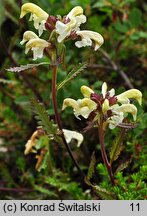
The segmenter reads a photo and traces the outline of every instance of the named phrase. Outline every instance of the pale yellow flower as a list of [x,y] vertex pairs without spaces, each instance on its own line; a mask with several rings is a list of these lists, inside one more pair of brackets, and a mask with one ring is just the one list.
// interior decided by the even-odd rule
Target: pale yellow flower
[[63,132],[67,143],[69,144],[73,138],[74,139],[77,140],[77,147],[81,147],[80,146],[84,139],[82,134],[75,131],[67,130],[68,129],[63,129]]
[[85,98],[90,98],[91,93],[94,93],[94,91],[90,88],[86,86],[81,86],[81,92]]
[[84,97],[84,99],[80,99],[76,101],[70,98],[69,99],[65,99],[63,103],[63,109],[64,109],[68,106],[72,107],[74,111],[74,114],[78,119],[80,114],[82,116],[85,118],[88,118],[90,113],[93,112],[95,113],[95,120],[98,120],[100,116],[105,120],[108,124],[110,129],[114,129],[117,126],[123,122],[126,113],[129,113],[133,116],[133,120],[136,121],[137,115],[137,109],[135,105],[131,104],[129,99],[132,98],[136,99],[141,106],[142,100],[142,94],[139,90],[135,89],[132,89],[118,95],[115,95],[115,90],[113,89],[112,88],[109,92],[107,89],[107,85],[105,81],[102,85],[101,94],[97,94],[90,88],[86,86],[81,86],[81,91]]
[[75,44],[78,48],[89,46],[93,46],[92,45],[94,41],[94,49],[95,51],[98,50],[99,47],[104,43],[104,39],[103,39],[102,35],[99,34],[99,33],[91,31],[85,30],[81,31],[76,31],[76,34],[81,37],[81,40],[80,41],[76,41]]
[[123,103],[129,103],[130,102],[129,99],[132,98],[136,99],[141,106],[142,102],[142,94],[139,90],[135,89],[131,89],[129,90],[124,92],[118,95],[117,96],[118,102]]
[[88,118],[89,114],[94,110],[96,109],[96,103],[88,98],[80,99],[77,100],[77,101],[70,98],[68,98],[63,101],[63,105],[62,110],[63,110],[67,107],[69,106],[73,108],[74,114],[76,117],[76,118],[80,119],[79,117],[80,115],[84,117],[84,118]]
[[[77,32],[76,31],[80,30],[79,27],[81,24],[86,22],[86,17],[87,16],[83,15],[83,9],[79,6],[74,7],[67,15],[66,18],[66,22],[64,23],[58,20],[56,23],[55,28],[57,34],[59,35],[57,39],[60,44],[65,38],[70,36],[71,32],[73,31]],[[69,22],[68,20],[69,18]]]
[[49,43],[48,42],[44,40],[39,38],[34,32],[30,31],[26,31],[23,36],[23,40],[19,43],[24,44],[26,41],[27,43],[26,42],[25,54],[26,54],[30,51],[28,50],[32,50],[33,52],[33,60],[36,60],[38,58],[42,58],[43,56],[44,49],[49,46]]
[[39,33],[39,37],[43,32],[44,29],[45,31],[45,23],[48,18],[49,15],[43,10],[38,6],[32,3],[26,3],[22,5],[21,10],[20,18],[23,18],[27,13],[31,13],[30,20],[30,21],[33,20],[34,22],[34,26],[37,30],[38,28]]

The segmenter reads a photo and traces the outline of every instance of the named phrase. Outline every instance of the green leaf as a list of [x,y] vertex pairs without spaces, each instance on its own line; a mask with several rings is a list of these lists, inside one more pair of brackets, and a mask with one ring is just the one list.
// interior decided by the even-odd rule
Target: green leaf
[[95,193],[101,198],[105,200],[112,200],[116,199],[115,195],[111,193],[107,190],[98,186],[94,186],[92,187]]
[[141,38],[145,38],[146,40],[147,36],[147,33],[145,32],[140,31],[136,32],[129,37],[133,40],[137,40]]
[[20,105],[25,106],[29,104],[30,102],[30,97],[28,96],[17,96],[16,100],[15,98],[15,103]]
[[47,135],[42,135],[44,136],[39,137],[36,143],[35,147],[37,150],[41,149],[45,147],[48,147],[49,143],[49,140]]
[[72,70],[72,71],[68,73],[65,79],[66,80],[64,80],[60,83],[59,84],[57,87],[57,91],[58,90],[64,87],[68,82],[72,80],[86,68],[87,64],[86,63],[82,63],[84,64],[81,64],[77,67]]
[[114,163],[112,162],[116,160],[117,160],[117,159],[119,156],[124,147],[123,148],[123,143],[122,143],[124,139],[125,134],[125,130],[123,128],[120,132],[120,133],[115,139],[112,145],[111,151],[110,154],[110,164]]
[[129,24],[128,22],[124,22],[122,23],[119,21],[117,21],[114,26],[114,27],[117,31],[121,33],[125,33],[130,29]]
[[95,154],[94,151],[91,157],[91,161],[88,169],[87,179],[90,180],[93,176],[95,168],[96,162]]
[[129,16],[129,20],[132,27],[134,27],[134,28],[139,26],[142,22],[142,15],[141,11],[137,8],[133,8]]
[[33,112],[37,115],[35,116],[38,122],[38,125],[43,127],[43,128],[48,136],[51,138],[55,138],[57,135],[57,125],[55,125],[53,120],[50,120],[49,116],[48,116],[47,112],[44,107],[43,104],[39,103],[37,100],[33,99],[32,98],[31,104],[32,102],[32,106]]
[[49,65],[49,63],[47,62],[43,62],[36,64],[32,64],[22,65],[18,67],[13,67],[5,70],[12,72],[20,72],[26,70],[31,69],[35,67],[37,67],[41,65]]
[[34,188],[35,190],[40,192],[41,193],[48,195],[51,197],[57,197],[58,199],[58,197],[55,192],[51,191],[50,190],[37,185],[35,185]]

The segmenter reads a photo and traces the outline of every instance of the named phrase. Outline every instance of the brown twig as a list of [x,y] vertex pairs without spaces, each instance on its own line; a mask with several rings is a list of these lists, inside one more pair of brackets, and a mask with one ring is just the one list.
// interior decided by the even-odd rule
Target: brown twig
[[103,55],[107,61],[112,67],[113,70],[117,72],[118,72],[119,75],[123,78],[126,83],[126,85],[130,88],[134,88],[134,86],[133,86],[125,72],[121,69],[120,69],[118,65],[113,61],[108,53],[102,49],[99,49],[99,50]]
[[9,192],[14,192],[18,193],[27,192],[33,192],[34,190],[35,189],[21,188],[0,188],[0,191]]

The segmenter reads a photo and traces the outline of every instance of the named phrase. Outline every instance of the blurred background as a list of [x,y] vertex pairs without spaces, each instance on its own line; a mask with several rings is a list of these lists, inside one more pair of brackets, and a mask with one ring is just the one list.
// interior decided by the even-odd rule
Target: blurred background
[[[75,99],[82,98],[80,91],[80,85],[88,85],[100,93],[102,82],[107,82],[109,89],[115,88],[117,94],[131,88],[136,88],[143,92],[143,104],[142,108],[135,104],[138,108],[138,127],[128,133],[124,142],[124,151],[117,164],[128,163],[128,167],[125,167],[124,174],[125,178],[120,174],[117,180],[125,185],[119,185],[115,192],[117,198],[122,199],[146,199],[147,194],[145,173],[147,169],[147,141],[146,137],[147,131],[147,115],[146,111],[147,101],[147,31],[147,4],[145,0],[66,0],[32,0],[31,2],[37,4],[44,10],[51,15],[66,15],[73,7],[78,5],[82,6],[87,17],[87,22],[81,26],[81,28],[95,31],[103,35],[105,41],[101,49],[95,52],[89,47],[79,49],[74,46],[74,42],[70,41],[66,43],[66,50],[65,67],[60,67],[58,73],[58,82],[62,81],[66,76],[66,74],[81,63],[86,61],[87,67],[74,80],[58,93],[58,102],[60,111],[64,99],[70,97]],[[57,171],[55,176],[49,176],[46,179],[46,172],[43,166],[39,171],[35,170],[36,159],[33,154],[24,157],[25,144],[37,127],[37,124],[30,106],[30,101],[33,97],[45,104],[48,114],[54,119],[54,114],[51,99],[51,72],[46,65],[31,69],[24,72],[16,73],[8,72],[5,69],[15,66],[34,63],[32,59],[32,51],[25,55],[24,48],[20,43],[24,31],[31,30],[37,33],[32,22],[29,22],[29,15],[25,16],[21,21],[19,18],[21,5],[29,1],[17,0],[0,0],[0,199],[96,199],[97,197],[89,191],[87,186],[83,182],[63,146],[56,144],[52,145],[52,159]],[[91,158],[92,152],[96,150],[96,155],[98,164],[97,169],[97,184],[106,188],[110,188],[102,162],[98,138],[97,130],[93,129],[84,134],[84,142],[79,149],[74,142],[71,145],[72,150],[82,169],[86,174]],[[70,108],[63,113],[61,113],[64,127],[73,130],[82,131],[86,125],[86,121],[80,121],[75,118]],[[114,137],[117,136],[118,130],[113,130],[107,135],[106,142],[106,146],[109,153]],[[47,57],[44,57],[34,62],[38,63],[48,61]],[[132,190],[139,190],[134,195]],[[140,184],[138,182],[141,177]]]

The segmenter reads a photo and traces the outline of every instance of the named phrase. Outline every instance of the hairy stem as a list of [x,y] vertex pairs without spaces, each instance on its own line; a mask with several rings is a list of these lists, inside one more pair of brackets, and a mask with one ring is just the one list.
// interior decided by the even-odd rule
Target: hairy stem
[[101,152],[103,160],[108,172],[112,185],[115,185],[114,177],[113,175],[111,166],[108,160],[107,155],[105,150],[104,139],[104,131],[101,123],[98,127],[99,139],[101,148]]
[[72,153],[70,148],[65,139],[62,127],[62,125],[60,117],[58,110],[57,101],[57,91],[56,87],[57,73],[57,66],[55,65],[53,66],[52,67],[53,74],[52,77],[52,98],[53,104],[55,115],[56,122],[61,133],[61,137],[64,144],[73,162],[77,168],[80,172],[83,178],[84,176],[85,178],[85,176],[78,163],[75,159]]

